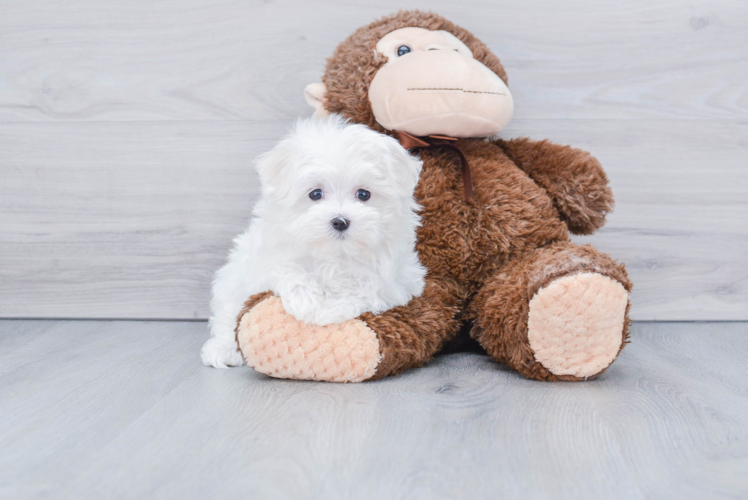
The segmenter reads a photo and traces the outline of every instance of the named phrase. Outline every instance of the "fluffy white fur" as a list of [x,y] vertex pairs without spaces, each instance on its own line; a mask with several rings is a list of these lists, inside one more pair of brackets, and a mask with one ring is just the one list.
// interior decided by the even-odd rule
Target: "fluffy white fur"
[[[239,366],[243,359],[237,350],[234,331],[238,315],[246,298],[255,293],[270,290],[281,297],[285,310],[300,321],[321,325],[345,321],[368,311],[378,313],[406,303],[423,291],[425,272],[415,252],[416,227],[420,224],[413,192],[423,165],[391,138],[333,116],[298,122],[291,134],[255,162],[262,186],[262,195],[253,212],[254,217],[247,231],[237,237],[226,265],[217,272],[213,286],[211,336],[201,351],[203,364],[216,367]],[[330,222],[337,217],[351,221],[348,230],[337,232]],[[323,198],[314,202],[309,195],[315,188],[323,191]],[[372,193],[366,202],[356,197],[360,188]]]

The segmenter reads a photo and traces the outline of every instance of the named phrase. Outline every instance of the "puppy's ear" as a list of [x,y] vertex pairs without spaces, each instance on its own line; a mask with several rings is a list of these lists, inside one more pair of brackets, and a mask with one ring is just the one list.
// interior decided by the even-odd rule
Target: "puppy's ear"
[[259,156],[255,161],[255,168],[259,175],[261,183],[263,196],[267,198],[276,193],[279,187],[279,182],[283,177],[283,173],[291,161],[291,152],[282,141],[273,149]]
[[390,137],[386,137],[387,148],[390,158],[391,177],[393,180],[394,187],[399,196],[411,197],[418,182],[422,167],[422,161],[418,158],[410,154],[409,151],[402,147],[398,141]]

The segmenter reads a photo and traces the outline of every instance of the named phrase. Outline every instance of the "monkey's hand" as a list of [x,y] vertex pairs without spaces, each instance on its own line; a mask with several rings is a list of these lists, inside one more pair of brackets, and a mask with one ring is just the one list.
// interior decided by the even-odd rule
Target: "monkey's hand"
[[539,185],[549,193],[559,213],[573,234],[590,234],[603,225],[607,214],[612,210],[614,202],[612,192],[608,186],[608,179],[599,162],[586,151],[556,144],[549,141],[535,141],[525,138],[507,140],[497,140],[493,142],[512,160]]

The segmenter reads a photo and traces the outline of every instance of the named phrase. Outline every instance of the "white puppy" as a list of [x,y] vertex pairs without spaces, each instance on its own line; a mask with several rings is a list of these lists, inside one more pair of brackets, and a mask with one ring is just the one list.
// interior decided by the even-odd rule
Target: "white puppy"
[[412,156],[394,139],[333,115],[329,117],[298,122],[292,133],[255,163],[262,185],[262,195],[253,212],[254,217],[247,231],[237,237],[226,265],[217,272],[213,286],[211,336],[201,351],[203,364],[216,367],[237,366],[243,364],[234,338],[237,316],[249,295],[269,290],[281,297],[285,310],[299,320],[311,324],[324,325],[354,318],[366,311],[377,313],[406,303],[423,291],[425,272],[415,252],[416,228],[420,224],[413,192],[422,167],[421,162]]

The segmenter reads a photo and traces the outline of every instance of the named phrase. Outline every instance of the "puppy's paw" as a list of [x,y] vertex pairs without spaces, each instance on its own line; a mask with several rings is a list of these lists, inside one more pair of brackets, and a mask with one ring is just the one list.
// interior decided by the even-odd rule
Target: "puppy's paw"
[[355,305],[348,303],[339,301],[337,302],[325,303],[316,311],[311,322],[314,324],[323,326],[332,324],[341,323],[345,321],[353,319],[360,315],[361,313]]
[[296,319],[303,322],[310,323],[314,321],[315,314],[321,307],[323,296],[321,292],[309,287],[302,285],[295,285],[283,290],[280,294],[284,310],[290,314]]
[[212,337],[204,344],[201,350],[201,355],[202,363],[206,366],[221,368],[225,368],[243,365],[243,359],[241,354],[238,350],[238,346],[234,340],[228,340],[220,338]]

